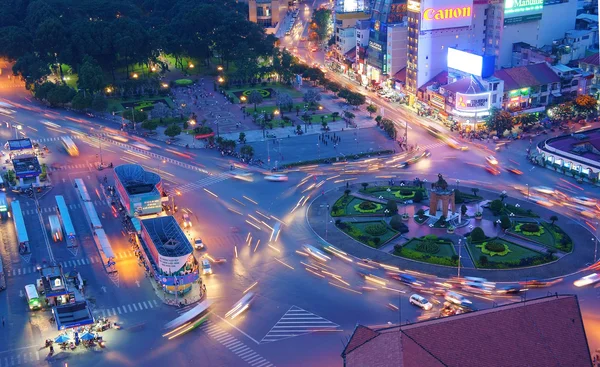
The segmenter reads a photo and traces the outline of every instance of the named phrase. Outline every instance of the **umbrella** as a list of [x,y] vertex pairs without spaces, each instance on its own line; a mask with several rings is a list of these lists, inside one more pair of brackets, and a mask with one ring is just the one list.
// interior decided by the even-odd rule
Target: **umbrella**
[[69,341],[70,341],[70,337],[68,335],[62,334],[55,339],[55,342],[60,344],[65,343]]
[[96,337],[91,333],[87,332],[80,336],[80,339],[86,341],[92,340]]

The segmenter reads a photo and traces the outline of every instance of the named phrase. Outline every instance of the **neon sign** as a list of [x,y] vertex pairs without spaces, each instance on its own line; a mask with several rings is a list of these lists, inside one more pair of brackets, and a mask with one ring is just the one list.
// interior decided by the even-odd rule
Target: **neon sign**
[[541,11],[543,8],[544,0],[506,0],[504,8],[505,8],[505,14],[528,12]]
[[424,19],[429,21],[434,20],[443,20],[447,19],[471,17],[471,7],[465,7],[461,8],[451,8],[441,9],[437,10],[432,8],[425,9],[424,14]]
[[481,112],[489,110],[490,106],[490,93],[488,92],[486,93],[474,94],[470,94],[456,93],[456,102],[455,106],[456,110],[460,111],[469,112]]
[[454,28],[471,26],[473,15],[473,0],[450,0],[446,1],[432,0],[422,0],[420,8],[421,10],[421,25],[420,30],[423,31]]

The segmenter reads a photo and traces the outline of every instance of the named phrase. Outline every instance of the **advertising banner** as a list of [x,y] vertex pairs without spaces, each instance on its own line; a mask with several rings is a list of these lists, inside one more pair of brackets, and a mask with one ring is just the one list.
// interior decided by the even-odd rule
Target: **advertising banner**
[[433,0],[423,0],[420,5],[421,15],[421,25],[420,30],[423,31],[463,27],[468,27],[472,25],[473,9],[473,0],[451,0],[447,1]]
[[[190,273],[185,275],[179,276],[162,276],[161,275],[160,280],[162,284],[167,286],[184,285],[192,283],[198,280],[199,276],[199,272],[193,272],[195,273]],[[176,283],[177,280],[177,285]]]
[[191,255],[189,254],[177,257],[169,257],[158,254],[158,265],[159,269],[166,273],[170,273],[179,271],[187,262]]
[[491,93],[487,92],[486,93],[470,94],[456,93],[456,97],[455,110],[463,112],[481,112],[488,111],[490,107]]
[[544,4],[544,0],[505,0],[504,7],[504,24],[512,24],[537,20],[541,19]]

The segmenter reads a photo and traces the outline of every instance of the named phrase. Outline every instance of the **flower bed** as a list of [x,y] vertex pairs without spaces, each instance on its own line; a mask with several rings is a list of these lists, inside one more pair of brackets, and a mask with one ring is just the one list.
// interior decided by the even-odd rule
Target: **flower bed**
[[[417,186],[374,186],[372,187],[368,187],[365,189],[361,189],[361,192],[378,198],[381,197],[387,200],[414,200],[417,192],[420,192],[423,199],[427,197],[426,190]],[[386,191],[389,189],[391,191]]]
[[514,222],[511,230],[509,231],[512,233],[522,237],[528,240],[544,246],[554,248],[556,247],[554,237],[550,232],[546,230],[544,226],[537,223],[525,222]]
[[[554,261],[555,257],[547,254],[543,254],[518,245],[512,242],[497,238],[493,238],[484,242],[474,243],[467,243],[468,252],[477,268],[490,269],[507,269],[540,265]],[[490,247],[488,243],[494,243]]]
[[386,225],[385,221],[367,221],[363,222],[336,222],[336,226],[345,233],[360,242],[374,248],[378,248],[388,242],[399,234],[399,233]]
[[413,238],[401,246],[401,249],[395,248],[393,254],[397,256],[418,261],[439,265],[452,266],[457,266],[457,257],[451,240],[441,239],[434,235],[430,235],[419,238]]
[[572,240],[569,235],[564,232],[560,227],[555,224],[547,223],[542,223],[543,227],[553,236],[554,240],[554,247],[559,250],[567,253],[573,251],[573,244]]

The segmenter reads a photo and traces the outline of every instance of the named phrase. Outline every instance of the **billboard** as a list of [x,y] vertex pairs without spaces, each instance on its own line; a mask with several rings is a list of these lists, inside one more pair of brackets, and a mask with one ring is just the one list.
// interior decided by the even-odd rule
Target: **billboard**
[[504,24],[512,24],[524,22],[537,20],[541,19],[544,2],[544,0],[505,0],[504,7]]
[[490,91],[485,93],[471,94],[456,93],[456,97],[455,108],[457,111],[474,113],[479,112],[487,112],[490,107],[491,95]]
[[473,9],[473,0],[451,0],[447,1],[433,0],[423,0],[420,6],[421,14],[421,25],[420,30],[423,31],[463,27],[468,27],[472,25]]
[[494,71],[495,60],[493,56],[482,56],[459,50],[452,48],[448,48],[448,52],[447,67],[449,68],[458,70],[466,73],[485,78],[492,75]]

